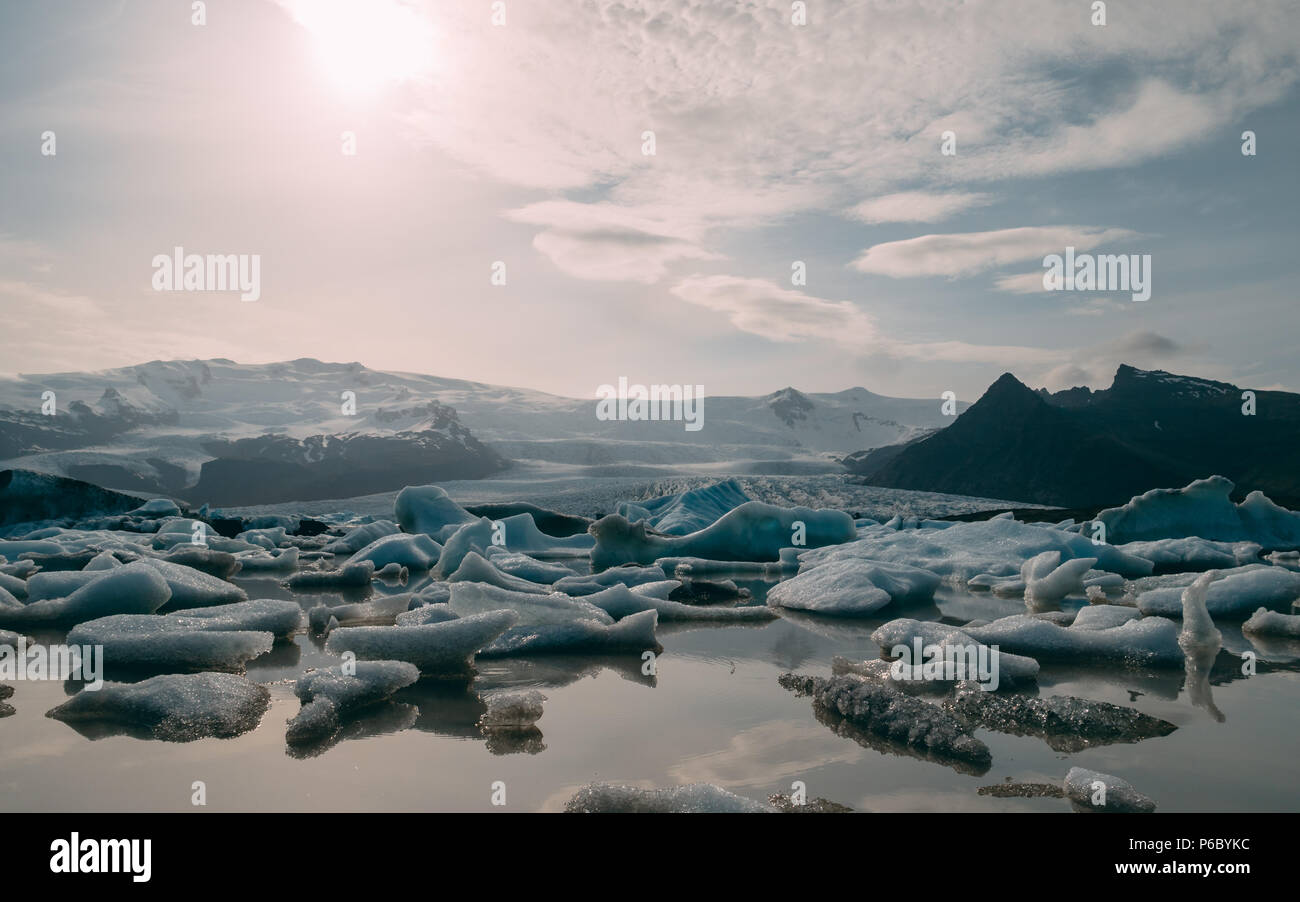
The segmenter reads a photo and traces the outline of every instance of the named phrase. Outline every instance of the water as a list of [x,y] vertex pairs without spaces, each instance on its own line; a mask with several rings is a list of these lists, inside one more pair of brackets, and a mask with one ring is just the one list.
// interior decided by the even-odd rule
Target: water
[[[809,795],[872,811],[1070,810],[1065,800],[981,797],[977,788],[1005,781],[1057,783],[1075,764],[1123,777],[1158,803],[1159,810],[1294,811],[1300,808],[1300,786],[1294,778],[1294,750],[1300,743],[1300,673],[1263,667],[1255,677],[1241,678],[1234,657],[1224,652],[1211,682],[1212,699],[1224,720],[1189,702],[1181,673],[1043,666],[1041,695],[1068,694],[1128,705],[1179,726],[1167,737],[1065,753],[1053,751],[1042,739],[976,731],[993,753],[992,769],[979,776],[896,752],[864,747],[819,723],[810,702],[778,687],[777,677],[788,670],[827,675],[833,654],[861,659],[879,654],[868,635],[882,620],[849,621],[793,615],[760,626],[662,625],[656,677],[644,676],[639,655],[483,660],[471,687],[419,683],[345,728],[342,739],[306,758],[287,751],[283,725],[299,708],[290,682],[306,669],[338,663],[310,636],[300,635],[250,665],[247,675],[271,688],[272,704],[257,730],[233,739],[175,744],[116,736],[91,741],[66,724],[43,717],[71,691],[58,683],[14,683],[16,715],[0,720],[0,809],[8,811],[190,810],[195,780],[205,783],[208,811],[490,811],[493,782],[506,783],[506,811],[555,811],[588,781],[613,781],[655,788],[704,780],[758,800],[804,781]],[[530,744],[488,743],[475,724],[483,709],[474,692],[508,686],[537,687],[549,698]],[[945,589],[934,605],[888,614],[960,621],[1023,611],[1019,602]],[[320,596],[290,593],[272,580],[237,580],[254,597],[296,597],[307,608]],[[1247,648],[1238,629],[1220,623],[1228,648]],[[759,601],[766,586],[747,582]]]

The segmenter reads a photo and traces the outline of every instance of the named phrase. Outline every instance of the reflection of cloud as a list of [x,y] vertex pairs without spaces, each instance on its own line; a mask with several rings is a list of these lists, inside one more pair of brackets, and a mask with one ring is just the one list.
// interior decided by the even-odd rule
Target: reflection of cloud
[[669,769],[669,777],[680,783],[706,782],[726,787],[767,785],[777,780],[793,779],[830,764],[858,762],[863,756],[863,749],[840,741],[799,721],[768,721],[732,736],[726,748],[686,759]]
[[1137,233],[1125,229],[1078,226],[1052,226],[1048,227],[1024,227],[973,233],[935,234],[880,244],[867,249],[851,265],[862,272],[900,278],[924,276],[963,276],[1025,260],[1063,253],[1070,246],[1081,252],[1101,245],[1138,237]]

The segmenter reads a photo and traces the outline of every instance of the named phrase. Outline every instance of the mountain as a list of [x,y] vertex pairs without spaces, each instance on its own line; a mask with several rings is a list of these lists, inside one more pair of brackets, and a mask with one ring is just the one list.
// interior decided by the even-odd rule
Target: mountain
[[[948,424],[937,399],[896,399],[855,388],[835,393],[803,393],[790,386],[760,397],[707,396],[700,431],[687,431],[681,421],[606,421],[596,418],[596,398],[572,399],[530,390],[304,358],[272,364],[244,365],[225,359],[155,362],[96,372],[31,375],[0,379],[0,465],[86,480],[112,489],[166,494],[198,504],[232,505],[346,496],[389,490],[412,482],[478,478],[497,472],[513,460],[627,474],[643,468],[725,464],[739,472],[843,472],[837,460],[846,453],[912,440]],[[41,414],[42,396],[54,392],[55,416]]]
[[869,458],[845,461],[868,485],[1010,499],[1068,507],[1086,507],[1120,503],[1153,487],[1181,485],[1214,473],[1231,478],[1240,494],[1259,489],[1280,503],[1293,505],[1300,500],[1300,395],[1274,391],[1255,391],[1256,414],[1243,415],[1243,390],[1231,384],[1120,365],[1110,389],[1075,388],[1055,394],[1031,390],[1009,373],[1003,375],[947,429],[907,446],[874,467]]

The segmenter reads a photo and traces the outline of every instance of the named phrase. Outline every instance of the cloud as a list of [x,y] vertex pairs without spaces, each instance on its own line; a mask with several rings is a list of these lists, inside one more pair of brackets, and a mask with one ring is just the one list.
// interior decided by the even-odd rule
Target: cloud
[[684,301],[725,315],[737,329],[778,342],[816,340],[855,346],[876,340],[878,336],[873,319],[850,302],[825,300],[797,291],[783,288],[765,280],[722,275],[688,277],[672,288],[672,293]]
[[967,209],[992,202],[991,196],[986,194],[961,192],[939,193],[920,191],[908,191],[881,196],[862,202],[848,211],[850,216],[869,224],[900,222],[922,222],[929,223],[941,221]]
[[[1107,387],[1119,365],[1123,363],[1144,368],[1157,368],[1202,352],[1209,347],[1203,344],[1190,345],[1149,330],[1134,330],[1109,341],[1083,349],[1073,354],[1070,362],[1061,364],[1047,371],[1042,378],[1043,383],[1051,392],[1078,386]],[[1197,367],[1196,372],[1203,375],[1203,367]]]
[[564,201],[539,202],[505,214],[514,221],[547,227],[534,237],[533,245],[563,271],[580,279],[654,283],[664,276],[670,263],[681,260],[711,260],[720,258],[697,244],[704,227],[694,222],[674,221],[645,212],[633,211],[610,204],[587,204]]
[[1049,227],[1025,227],[973,233],[937,234],[879,244],[868,249],[850,265],[861,272],[900,278],[927,276],[965,276],[1025,260],[1062,252],[1070,245],[1080,252],[1105,244],[1140,237],[1138,233],[1126,229],[1077,226],[1053,226]]
[[724,275],[690,277],[675,285],[671,292],[683,300],[725,315],[736,329],[778,342],[810,341],[845,347],[861,353],[920,360],[960,363],[1000,363],[1014,359],[1024,364],[1045,365],[1060,361],[1062,352],[1019,346],[981,345],[958,341],[912,341],[883,335],[872,317],[850,302],[822,299],[763,280]]

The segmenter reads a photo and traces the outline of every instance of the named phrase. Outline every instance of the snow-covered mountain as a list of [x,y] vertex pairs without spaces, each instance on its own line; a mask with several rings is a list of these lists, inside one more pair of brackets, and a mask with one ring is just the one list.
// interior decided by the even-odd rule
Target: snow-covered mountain
[[[217,493],[216,471],[223,471],[222,485],[249,479],[248,461],[261,461],[269,488],[290,474],[271,475],[270,464],[351,472],[385,448],[408,462],[439,457],[456,472],[441,478],[474,478],[500,469],[508,459],[597,467],[624,464],[675,466],[730,461],[789,462],[829,468],[844,454],[913,439],[948,424],[938,399],[911,400],[882,397],[859,387],[829,394],[806,394],[788,387],[761,397],[707,397],[703,404],[703,428],[689,432],[680,421],[602,421],[596,417],[596,398],[574,399],[535,391],[418,374],[377,371],[355,363],[328,363],[308,358],[279,363],[245,366],[229,360],[159,361],[98,372],[27,375],[0,380],[0,464],[85,479],[114,488],[160,491],[201,501],[204,486]],[[55,416],[41,415],[45,392],[54,392]],[[213,461],[244,461],[239,467]]]

